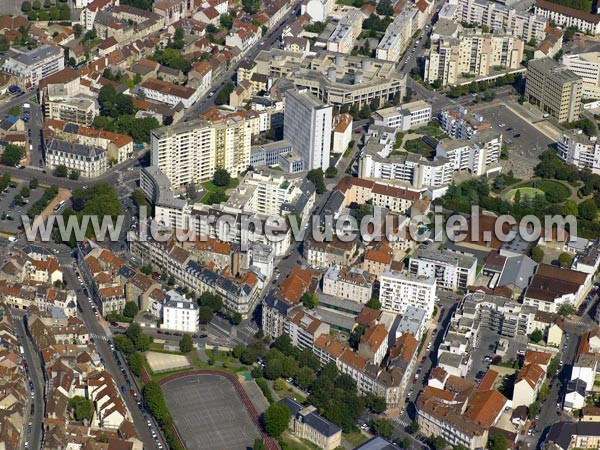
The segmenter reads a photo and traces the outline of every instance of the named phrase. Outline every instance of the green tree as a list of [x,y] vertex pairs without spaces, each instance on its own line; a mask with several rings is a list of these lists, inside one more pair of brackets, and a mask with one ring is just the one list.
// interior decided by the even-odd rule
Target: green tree
[[142,373],[144,365],[144,357],[142,353],[138,351],[136,351],[129,356],[128,361],[129,367],[133,374],[139,377]]
[[572,215],[576,217],[577,217],[579,213],[578,211],[578,207],[576,202],[572,200],[567,200],[564,205],[562,210],[562,214],[565,215]]
[[123,315],[130,318],[133,318],[138,314],[139,310],[137,303],[133,301],[127,301],[125,305],[123,312]]
[[558,311],[558,314],[564,317],[568,317],[576,313],[576,310],[572,305],[568,304],[562,304]]
[[374,297],[372,297],[365,305],[365,306],[373,309],[377,309],[377,310],[381,309],[381,303],[378,298]]
[[255,439],[252,450],[266,450],[266,448],[262,439],[260,438],[256,438],[258,439]]
[[266,432],[273,437],[278,437],[288,428],[291,417],[291,412],[287,405],[280,403],[271,404],[264,414],[264,423]]
[[531,404],[529,406],[528,415],[529,419],[533,419],[539,414],[541,407],[540,403],[536,400]]
[[432,437],[430,439],[430,440],[432,447],[436,450],[441,450],[443,449],[448,445],[446,440],[443,437],[439,436]]
[[531,341],[535,343],[536,343],[540,342],[543,338],[543,334],[542,331],[536,328],[529,336]]
[[545,402],[549,397],[550,395],[550,389],[547,383],[544,383],[541,387],[538,396],[537,400],[541,403]]
[[313,309],[318,305],[318,298],[317,294],[309,292],[305,292],[301,297],[301,301],[302,303],[306,308]]
[[204,292],[198,299],[198,304],[202,307],[206,307],[210,308],[213,313],[220,311],[223,307],[223,303],[222,299],[219,295],[208,292]]
[[596,218],[598,211],[598,207],[593,199],[587,199],[580,203],[578,207],[579,217],[588,220],[593,220]]
[[542,249],[538,246],[537,246],[533,248],[531,252],[531,259],[537,263],[541,263],[544,257],[544,253]]
[[180,351],[183,353],[189,353],[193,350],[194,346],[193,340],[189,334],[183,334],[183,335],[180,340],[179,345]]
[[385,398],[376,395],[368,392],[365,396],[365,404],[367,408],[374,412],[379,414],[384,412],[387,407]]
[[314,370],[309,367],[302,367],[297,371],[295,379],[296,383],[303,389],[309,389],[312,384],[316,378]]
[[69,399],[67,407],[70,412],[76,421],[81,421],[85,420],[89,421],[92,419],[93,413],[93,406],[92,401],[84,397],[80,396],[75,396]]
[[550,362],[547,369],[547,374],[548,378],[553,378],[557,376],[560,365],[560,363],[557,357],[553,357]]
[[231,177],[229,173],[226,169],[220,168],[219,168],[214,172],[213,177],[213,183],[215,186],[224,187],[229,186],[229,185],[231,181]]
[[78,38],[82,35],[83,31],[83,27],[78,23],[77,23],[73,25],[73,27],[74,33],[76,38]]
[[116,118],[118,115],[116,107],[117,98],[117,94],[115,88],[112,84],[106,84],[99,90],[98,95],[98,100],[100,107],[101,115]]
[[264,370],[264,374],[265,378],[272,380],[279,378],[282,374],[283,369],[283,365],[282,360],[278,359],[271,359],[266,363]]
[[412,421],[406,428],[406,430],[410,435],[417,433],[419,430],[419,426],[417,422],[416,421]]
[[32,8],[37,11],[38,10],[40,10],[42,6],[41,2],[39,0],[35,0],[32,5]]
[[384,437],[388,439],[392,438],[394,427],[390,420],[385,418],[380,418],[373,421],[371,425],[376,434]]
[[63,178],[67,177],[69,172],[68,168],[64,165],[60,165],[56,166],[53,172],[53,174],[57,177]]
[[504,436],[500,434],[497,434],[488,439],[487,448],[490,450],[506,450],[507,448],[507,442]]
[[213,319],[214,315],[214,313],[212,309],[208,307],[202,306],[199,310],[199,322],[203,324],[207,324],[208,323]]
[[0,163],[12,167],[16,166],[25,155],[25,147],[12,144],[8,144],[4,149],[0,158]]
[[120,94],[116,98],[116,111],[119,116],[124,115],[129,115],[134,114],[134,109],[132,97],[128,95]]
[[30,11],[31,11],[32,7],[30,2],[28,1],[24,1],[21,6],[21,11],[26,13]]
[[134,344],[130,338],[123,334],[117,334],[114,339],[116,349],[122,352],[127,355],[131,354],[135,351]]
[[566,252],[562,252],[558,257],[558,261],[561,267],[566,268],[570,267],[573,261],[573,257],[570,253]]
[[377,5],[376,10],[377,14],[385,16],[392,16],[394,15],[394,11],[393,6],[391,0],[381,0]]
[[350,335],[348,343],[354,350],[358,349],[358,346],[362,337],[366,331],[366,327],[363,325],[357,325],[353,330]]
[[80,171],[73,169],[72,168],[69,172],[68,177],[71,180],[78,180],[80,176]]
[[315,188],[317,194],[322,194],[326,191],[326,187],[324,181],[324,177],[323,170],[320,168],[310,170],[305,177],[314,184]]
[[32,178],[29,182],[29,187],[31,190],[35,190],[39,186],[39,182],[37,178]]
[[272,347],[280,351],[285,355],[291,355],[294,350],[291,339],[289,335],[284,333],[277,337],[273,342]]
[[338,171],[336,167],[334,166],[329,166],[325,172],[325,176],[328,178],[334,178],[338,175]]

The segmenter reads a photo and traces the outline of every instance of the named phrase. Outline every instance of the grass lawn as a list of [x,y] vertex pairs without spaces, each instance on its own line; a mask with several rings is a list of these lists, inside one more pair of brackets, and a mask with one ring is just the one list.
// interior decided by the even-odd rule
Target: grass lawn
[[519,187],[521,188],[512,189],[506,194],[505,199],[510,202],[512,201],[518,190],[522,198],[525,196],[531,199],[538,195],[544,196],[546,194],[542,190],[534,188],[528,187]]
[[538,189],[546,193],[550,193],[555,194],[555,196],[559,198],[566,199],[571,195],[571,189],[561,182],[552,180],[533,180],[528,182],[522,183],[514,187],[517,188],[526,188],[528,187]]
[[317,450],[320,448],[315,445],[303,439],[302,440],[292,435],[286,431],[279,437],[279,442],[283,450]]
[[351,443],[355,448],[365,442],[368,438],[368,437],[363,434],[359,431],[353,431],[355,432],[347,433],[342,433],[342,438],[346,440]]
[[354,6],[354,0],[336,0],[336,3],[348,6]]
[[200,200],[201,203],[209,205],[223,202],[227,200],[226,190],[229,189],[234,188],[238,185],[239,181],[237,178],[232,178],[228,186],[222,187],[217,186],[211,181],[207,181],[201,184],[207,192]]
[[415,130],[415,132],[420,134],[439,139],[439,138],[447,136],[446,135],[446,133],[440,128],[436,126],[429,125],[425,125]]
[[417,139],[412,139],[404,142],[403,147],[407,152],[419,154],[427,158],[431,157],[434,151],[429,145],[424,142],[419,138],[415,138]]
[[295,398],[296,401],[303,404],[306,402],[306,397],[301,395],[292,389],[288,387],[286,389],[282,390],[277,390],[273,388],[273,392],[278,396],[281,398],[289,397],[291,398]]

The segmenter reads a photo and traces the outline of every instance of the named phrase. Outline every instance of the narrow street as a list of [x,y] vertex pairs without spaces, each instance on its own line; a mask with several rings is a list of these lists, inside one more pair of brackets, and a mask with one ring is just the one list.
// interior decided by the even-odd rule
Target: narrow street
[[13,315],[17,332],[24,351],[25,360],[27,361],[27,368],[26,372],[30,380],[33,384],[33,396],[31,399],[31,405],[33,413],[29,415],[29,423],[32,424],[30,428],[28,427],[25,441],[28,445],[24,448],[37,449],[42,448],[42,444],[43,435],[42,424],[45,413],[45,382],[39,354],[38,354],[32,341],[26,330],[23,316],[18,315],[13,309]]

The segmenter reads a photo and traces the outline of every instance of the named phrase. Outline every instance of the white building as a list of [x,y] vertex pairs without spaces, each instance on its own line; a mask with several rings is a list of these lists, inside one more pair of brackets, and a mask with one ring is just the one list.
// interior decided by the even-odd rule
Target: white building
[[337,116],[334,122],[333,139],[332,153],[339,153],[343,154],[347,149],[352,139],[352,131],[353,120],[351,115],[346,113],[347,114],[341,114]]
[[408,307],[411,306],[422,309],[426,312],[427,317],[432,316],[436,297],[436,280],[432,277],[415,276],[407,273],[391,270],[386,270],[381,277],[380,286],[380,301],[382,305],[382,309],[401,314],[405,314]]
[[498,31],[509,30],[511,34],[521,38],[527,42],[533,39],[540,42],[544,39],[548,19],[538,13],[534,14],[516,9],[506,5],[488,0],[458,0],[450,19],[460,23],[464,22],[481,26],[485,25],[492,31]]
[[187,299],[179,294],[175,291],[169,291],[167,294],[167,299],[162,308],[163,316],[163,323],[161,328],[188,333],[197,333],[199,325],[199,307],[196,302]]
[[64,67],[64,58],[63,51],[59,48],[48,45],[43,45],[25,53],[13,54],[8,57],[2,66],[2,71],[15,76],[20,87],[27,88],[37,86],[41,80],[57,72],[61,71]]
[[327,41],[327,50],[332,52],[345,53],[350,53],[353,48],[354,41],[353,36],[353,29],[351,25],[339,22],[333,32]]
[[489,131],[479,134],[476,141],[467,142],[455,139],[443,139],[439,141],[436,150],[436,156],[440,156],[446,158],[451,162],[453,170],[458,171],[468,171],[476,175],[483,175],[492,164],[497,163],[500,157],[502,145],[502,135],[493,131]]
[[143,93],[147,99],[167,104],[173,107],[178,105],[180,103],[186,108],[190,107],[197,101],[201,94],[202,91],[182,86],[155,79],[149,79],[140,84],[139,88]]
[[600,99],[600,52],[588,52],[584,53],[562,55],[562,64],[582,79],[583,83],[582,88],[582,99]]
[[456,253],[447,250],[427,249],[420,248],[415,251],[409,261],[409,269],[410,273],[416,276],[427,277],[434,277],[439,287],[445,289],[454,291],[460,289],[465,290],[469,285],[473,285],[476,277],[477,269],[477,258],[471,255]]
[[326,170],[329,166],[332,126],[332,115],[333,107],[322,103],[305,89],[303,90],[286,90],[286,102],[284,118],[284,139],[293,143],[294,147],[305,160],[305,169],[310,170],[317,168]]
[[324,22],[329,14],[335,2],[334,0],[310,0],[307,2],[301,4],[301,15],[308,14],[313,22]]
[[593,173],[600,174],[600,144],[597,140],[597,136],[588,137],[579,129],[563,133],[558,140],[558,149],[557,154],[564,162],[576,166],[579,170],[588,169]]
[[87,178],[92,178],[97,177],[105,173],[108,168],[107,151],[98,147],[74,143],[53,139],[46,147],[46,164],[48,170],[53,170],[57,167],[63,165],[70,170],[79,172],[80,176]]
[[421,100],[413,102],[397,107],[392,107],[379,110],[372,114],[373,120],[373,124],[387,127],[396,128],[403,132],[407,131],[413,128],[425,125],[431,120],[432,109],[430,104]]
[[582,32],[594,35],[600,34],[600,15],[587,12],[571,8],[543,0],[537,0],[534,9],[535,13],[548,19],[558,25],[566,28],[570,27],[574,27]]

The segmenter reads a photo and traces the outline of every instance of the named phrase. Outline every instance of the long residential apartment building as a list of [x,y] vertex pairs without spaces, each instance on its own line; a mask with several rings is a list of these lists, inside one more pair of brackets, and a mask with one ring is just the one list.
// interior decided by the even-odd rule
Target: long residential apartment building
[[582,99],[600,99],[600,52],[587,52],[583,53],[563,55],[561,62],[567,68],[582,79]]
[[412,102],[396,107],[392,107],[380,109],[376,111],[372,114],[373,122],[374,126],[381,126],[395,128],[403,132],[407,131],[413,128],[426,125],[431,120],[432,114],[432,108],[430,104],[422,100]]
[[529,102],[535,105],[542,111],[550,115],[560,122],[571,122],[579,119],[581,104],[583,83],[580,77],[564,66],[548,57],[529,61],[528,66],[525,90],[525,96]]
[[537,0],[534,6],[534,10],[536,14],[541,15],[558,25],[564,27],[574,27],[583,32],[595,35],[600,34],[600,15],[589,12],[583,11],[543,0]]
[[64,62],[64,57],[62,49],[48,45],[43,45],[39,47],[22,53],[17,52],[13,49],[2,66],[0,70],[16,77],[18,85],[23,88],[29,88],[39,85],[41,80],[54,74],[60,71],[65,67]]
[[440,36],[437,41],[432,42],[431,48],[425,55],[424,82],[431,83],[439,79],[443,86],[457,84],[464,74],[474,75],[478,77],[485,77],[492,74],[496,67],[502,67],[506,70],[519,69],[523,56],[524,44],[522,40],[509,34],[491,33],[484,33],[480,30],[472,29],[459,30],[457,37],[449,36]]
[[576,166],[579,170],[588,169],[596,174],[600,174],[600,144],[596,136],[587,136],[580,130],[572,130],[568,132],[562,133],[558,141],[558,147],[557,154],[561,159],[567,163]]
[[505,31],[528,42],[533,39],[540,42],[545,38],[548,19],[541,15],[519,10],[506,5],[488,0],[458,0],[456,7],[452,9],[453,14],[450,19],[460,23],[465,23],[488,27],[492,31]]
[[152,164],[158,167],[170,181],[174,189],[193,183],[200,183],[211,179],[216,168],[225,168],[234,178],[249,166],[251,142],[251,130],[249,125],[243,117],[232,117],[214,122],[201,119],[161,128],[152,131],[151,138],[152,145],[151,158]]

